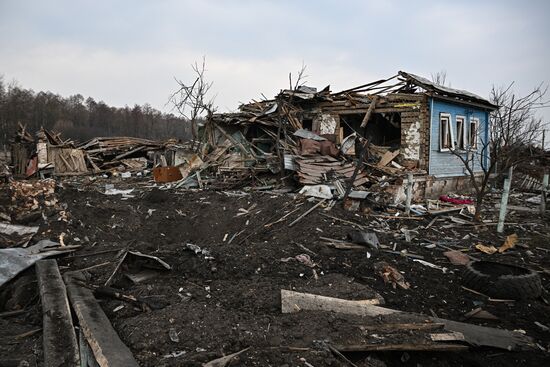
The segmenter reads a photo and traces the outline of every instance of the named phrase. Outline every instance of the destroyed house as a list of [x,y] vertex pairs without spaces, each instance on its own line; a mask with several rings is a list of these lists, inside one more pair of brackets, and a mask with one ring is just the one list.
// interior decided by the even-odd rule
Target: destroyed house
[[394,77],[377,81],[335,93],[326,88],[320,91],[306,86],[281,91],[274,99],[251,102],[240,107],[237,113],[214,114],[204,125],[202,138],[221,155],[231,151],[231,160],[224,159],[220,166],[227,170],[250,169],[277,172],[284,169],[296,172],[300,183],[307,184],[334,182],[323,167],[332,165],[343,180],[348,181],[353,176],[354,164],[365,143],[368,151],[364,158],[366,165],[354,178],[354,187],[370,188],[381,184],[380,177],[392,176],[391,185],[395,187],[402,186],[406,173],[414,172],[415,197],[433,197],[445,192],[461,190],[469,184],[465,166],[457,155],[473,157],[473,171],[482,172],[482,165],[488,165],[489,113],[496,108],[491,102],[470,92],[445,87],[418,76],[401,71]]

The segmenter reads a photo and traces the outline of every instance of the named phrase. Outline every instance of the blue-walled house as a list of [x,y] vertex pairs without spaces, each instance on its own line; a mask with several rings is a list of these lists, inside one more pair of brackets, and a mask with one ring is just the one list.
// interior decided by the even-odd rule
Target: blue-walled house
[[[373,144],[385,147],[393,151],[400,150],[395,163],[415,172],[415,193],[417,197],[435,197],[443,193],[467,191],[471,186],[470,177],[461,156],[468,164],[474,173],[482,173],[489,163],[489,113],[498,108],[488,100],[470,92],[451,88],[439,85],[425,78],[401,70],[395,77],[368,84],[335,94],[331,103],[322,106],[321,111],[313,109],[312,118],[313,122],[312,131],[319,133],[327,133],[320,128],[324,122],[332,119],[335,123],[333,131],[336,135],[342,128],[343,138],[355,132],[361,133]],[[346,107],[341,107],[342,102],[336,98],[341,98],[342,94],[353,100],[354,104],[345,102]],[[363,124],[370,107],[374,107],[367,124]],[[359,93],[366,93],[367,99],[358,97]]]

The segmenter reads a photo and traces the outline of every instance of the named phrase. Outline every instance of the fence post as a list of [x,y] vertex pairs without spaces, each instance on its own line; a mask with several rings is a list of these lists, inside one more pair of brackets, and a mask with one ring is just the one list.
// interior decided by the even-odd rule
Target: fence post
[[541,195],[540,211],[541,215],[544,215],[546,210],[546,206],[547,192],[549,184],[549,173],[545,173],[543,177]]
[[406,190],[406,209],[405,211],[407,215],[410,215],[410,210],[412,198],[413,180],[413,175],[412,173],[408,173],[407,183]]
[[504,182],[504,188],[501,200],[497,230],[498,233],[502,233],[504,229],[504,224],[506,215],[509,193],[512,179],[513,167],[510,167],[508,175]]

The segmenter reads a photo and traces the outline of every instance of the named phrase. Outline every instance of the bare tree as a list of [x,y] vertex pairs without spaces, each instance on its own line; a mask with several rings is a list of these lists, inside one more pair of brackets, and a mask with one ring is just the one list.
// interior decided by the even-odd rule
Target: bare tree
[[486,141],[482,138],[479,146],[475,148],[471,147],[467,147],[467,150],[461,150],[454,148],[450,150],[463,164],[471,185],[474,190],[476,199],[475,204],[475,209],[474,220],[478,221],[482,221],[482,213],[483,203],[489,188],[490,180],[495,167],[496,161],[489,158],[489,153],[490,141]]
[[497,167],[504,173],[508,168],[535,157],[524,152],[535,143],[542,133],[542,120],[535,116],[535,109],[549,104],[543,100],[547,90],[540,85],[527,95],[519,97],[511,91],[512,83],[506,88],[497,88],[493,87],[491,95],[491,102],[499,107],[491,113],[489,124],[490,134],[483,134],[479,140],[477,136],[479,130],[474,135],[475,143],[465,147],[452,147],[451,151],[463,164],[476,197],[475,214],[475,221],[481,221],[483,202]]
[[302,66],[298,72],[295,84],[293,86],[292,77],[292,73],[289,73],[289,81],[290,89],[293,90],[297,90],[299,86],[300,87],[304,85],[305,85],[307,77],[308,77],[305,73],[307,67],[302,61]]
[[512,91],[513,82],[507,88],[493,86],[491,93],[491,101],[499,107],[491,115],[491,137],[490,146],[492,155],[491,159],[496,161],[498,168],[502,171],[526,159],[529,159],[529,155],[520,155],[517,151],[534,146],[537,141],[541,136],[544,125],[542,119],[536,116],[536,109],[548,106],[549,102],[544,99],[549,86],[544,86],[542,83],[534,88],[531,92],[524,96],[518,96]]
[[447,73],[445,70],[441,70],[441,71],[434,73],[436,74],[432,73],[431,76],[432,82],[438,85],[442,86],[446,86],[447,80]]
[[210,116],[215,112],[214,99],[208,96],[213,83],[206,80],[206,61],[204,56],[201,63],[194,62],[191,66],[196,76],[193,83],[187,84],[174,77],[178,85],[178,89],[170,96],[169,101],[178,112],[191,123],[193,140],[198,141],[198,123],[201,118]]

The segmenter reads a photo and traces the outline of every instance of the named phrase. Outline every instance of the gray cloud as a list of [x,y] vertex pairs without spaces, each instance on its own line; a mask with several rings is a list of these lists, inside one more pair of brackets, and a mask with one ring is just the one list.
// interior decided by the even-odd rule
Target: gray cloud
[[[149,102],[154,107],[164,110],[167,97],[175,87],[173,76],[186,80],[191,79],[190,64],[206,54],[209,78],[215,82],[214,88],[220,110],[234,109],[241,102],[260,97],[260,93],[270,96],[288,85],[288,72],[298,70],[303,61],[308,65],[309,83],[321,87],[329,83],[336,90],[394,74],[399,68],[423,75],[445,69],[453,86],[488,95],[492,84],[507,84],[515,79],[517,91],[523,93],[542,81],[550,81],[548,42],[550,33],[545,17],[550,7],[543,1],[520,3],[506,1],[466,2],[434,1],[246,1],[78,1],[5,1],[0,4],[0,71],[7,79],[16,78],[22,85],[39,90],[50,90],[65,95],[80,93],[117,105]],[[541,110],[545,117],[550,117],[546,110]]]

